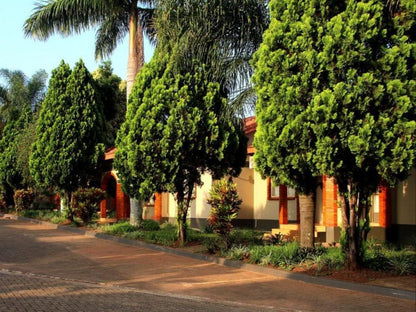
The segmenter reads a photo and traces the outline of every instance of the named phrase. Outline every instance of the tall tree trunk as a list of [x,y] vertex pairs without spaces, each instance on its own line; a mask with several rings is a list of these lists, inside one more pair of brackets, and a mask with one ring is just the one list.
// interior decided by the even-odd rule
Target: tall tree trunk
[[127,69],[127,100],[129,97],[136,78],[138,73],[144,65],[144,56],[143,33],[142,28],[140,24],[137,7],[137,1],[133,1],[134,3],[132,4],[129,23],[129,51]]
[[74,216],[72,208],[72,192],[65,192],[63,196],[62,197],[61,203],[63,203],[64,210],[65,208],[66,210],[66,216],[67,220],[71,222],[71,224],[74,220]]
[[130,224],[135,226],[139,226],[142,224],[143,218],[143,201],[138,201],[137,199],[131,198],[130,199]]
[[359,217],[356,212],[357,206],[357,196],[355,192],[354,186],[343,183],[338,182],[339,188],[339,193],[341,204],[341,209],[342,215],[344,236],[342,239],[342,246],[343,250],[346,255],[346,264],[348,268],[352,270],[356,270],[360,268],[360,262],[358,249],[359,247],[359,233],[358,229],[359,223]]
[[[141,68],[143,67],[144,61],[143,32],[140,24],[137,7],[137,1],[133,1],[131,5],[131,10],[129,22],[129,51],[127,69],[127,87],[126,85],[127,93],[127,104],[133,86],[137,75]],[[140,202],[136,199],[130,197],[130,224],[135,225],[140,225],[142,220],[143,206],[143,202]]]
[[180,246],[184,245],[187,240],[187,226],[186,222],[187,216],[187,206],[184,200],[180,201],[178,199],[177,223],[178,221],[178,239]]
[[314,195],[312,194],[310,195],[299,195],[300,217],[300,243],[301,247],[305,247],[312,248],[314,247],[314,240],[315,206]]

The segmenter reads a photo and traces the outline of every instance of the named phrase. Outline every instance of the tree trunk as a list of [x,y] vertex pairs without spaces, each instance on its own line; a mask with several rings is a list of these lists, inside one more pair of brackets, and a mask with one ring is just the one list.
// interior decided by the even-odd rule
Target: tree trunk
[[63,197],[62,198],[63,202],[63,206],[66,211],[67,215],[66,216],[67,220],[72,223],[74,221],[74,217],[72,207],[72,192],[65,192]]
[[187,216],[187,207],[185,201],[182,200],[181,202],[178,201],[178,213],[177,217],[178,227],[178,241],[181,246],[183,246],[187,240],[187,226],[186,222]]
[[134,2],[131,7],[131,10],[129,22],[129,51],[127,69],[127,100],[129,97],[136,78],[138,73],[144,65],[144,56],[143,33],[142,28],[139,20],[137,6],[137,1],[132,1]]
[[354,194],[356,190],[352,190],[353,186],[348,187],[348,184],[338,183],[339,187],[339,193],[341,204],[341,208],[343,224],[344,237],[342,237],[342,246],[343,250],[346,255],[346,264],[348,268],[352,270],[356,270],[360,268],[360,264],[361,262],[359,258],[358,247],[357,243],[359,239],[358,227],[359,223],[358,217],[356,212],[357,198]]
[[[126,85],[127,93],[127,104],[133,86],[137,75],[140,70],[143,66],[144,62],[143,34],[138,15],[137,6],[137,1],[133,1],[131,5],[131,9],[129,21],[129,51],[127,69],[127,87]],[[133,198],[130,198],[130,224],[135,225],[140,225],[142,220],[143,206],[143,202],[140,202]]]
[[299,195],[300,217],[300,243],[301,247],[305,247],[312,248],[314,247],[314,233],[315,213],[315,209],[314,194],[310,195]]
[[143,202],[133,198],[130,198],[130,224],[136,226],[140,226],[143,220]]

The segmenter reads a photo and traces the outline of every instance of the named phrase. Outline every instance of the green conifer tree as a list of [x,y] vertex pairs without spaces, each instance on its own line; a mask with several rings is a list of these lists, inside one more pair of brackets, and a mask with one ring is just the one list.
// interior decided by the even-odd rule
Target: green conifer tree
[[264,41],[254,58],[255,70],[254,82],[258,98],[256,110],[258,126],[254,144],[257,149],[255,160],[260,171],[298,189],[309,189],[312,178],[324,174],[335,179],[338,185],[346,243],[343,247],[350,267],[355,269],[360,266],[363,253],[362,243],[366,238],[369,229],[368,225],[369,199],[381,183],[393,185],[407,177],[416,160],[416,45],[414,38],[416,7],[415,0],[401,0],[395,15],[391,15],[385,1],[377,0],[355,1],[306,1],[276,0],[270,2],[272,20],[269,28],[264,35]]
[[24,178],[17,166],[17,152],[19,147],[21,134],[27,126],[28,127],[32,120],[33,114],[29,105],[25,105],[20,112],[17,120],[10,120],[7,124],[3,131],[3,135],[0,141],[0,183],[3,189],[12,189],[14,190],[26,187]]
[[245,160],[246,141],[240,125],[237,120],[224,118],[226,99],[221,96],[218,83],[211,83],[206,80],[204,66],[196,66],[193,73],[174,73],[171,65],[167,63],[167,54],[156,51],[156,55],[142,70],[132,92],[125,122],[118,134],[116,159],[114,164],[122,181],[123,187],[131,197],[141,200],[147,199],[155,192],[168,191],[176,196],[178,207],[177,219],[179,227],[179,239],[181,243],[186,242],[186,221],[189,205],[195,185],[201,185],[201,175],[205,172],[209,172],[218,177],[228,174],[238,174]]
[[61,194],[68,210],[68,217],[71,221],[73,217],[70,203],[72,193],[80,186],[86,186],[93,170],[97,166],[98,155],[103,152],[103,146],[99,142],[103,122],[102,113],[96,99],[93,79],[82,61],[78,61],[73,71],[63,61],[58,68],[53,71],[48,90],[40,115],[36,131],[37,135],[37,140],[32,147],[33,151],[30,160],[30,168],[36,182],[42,185],[55,187]]

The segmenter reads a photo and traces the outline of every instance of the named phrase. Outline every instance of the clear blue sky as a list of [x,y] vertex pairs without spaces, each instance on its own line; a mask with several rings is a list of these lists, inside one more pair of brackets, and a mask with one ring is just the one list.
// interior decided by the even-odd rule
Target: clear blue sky
[[[95,45],[95,31],[93,30],[80,34],[76,34],[69,37],[63,37],[60,35],[54,35],[46,41],[40,41],[24,37],[23,26],[25,21],[31,14],[35,6],[35,0],[0,0],[0,68],[5,68],[11,70],[21,70],[29,77],[39,70],[44,68],[50,77],[52,70],[58,66],[62,59],[72,67],[81,58],[91,72],[98,68],[100,62],[96,62],[94,57]],[[119,45],[110,58],[115,73],[123,79],[126,78],[127,59],[128,49],[128,41],[126,36],[123,42]],[[145,41],[145,57],[147,63],[153,54],[153,48]]]

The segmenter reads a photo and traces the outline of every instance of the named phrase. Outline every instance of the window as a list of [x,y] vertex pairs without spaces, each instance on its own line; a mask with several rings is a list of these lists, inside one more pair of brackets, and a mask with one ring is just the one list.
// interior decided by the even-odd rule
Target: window
[[287,187],[287,198],[290,199],[295,199],[296,197],[296,193],[295,189],[291,188],[292,187]]
[[[296,199],[297,194],[295,189],[281,185],[275,185],[271,179],[268,179],[268,200],[279,200],[281,195],[284,199],[286,196],[288,200],[292,200]],[[281,190],[282,192],[286,191],[286,195],[282,194],[280,194]]]
[[270,178],[269,180],[268,178],[268,199],[271,200],[279,200],[280,194],[280,185],[275,185]]

